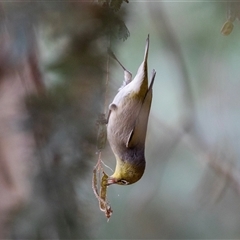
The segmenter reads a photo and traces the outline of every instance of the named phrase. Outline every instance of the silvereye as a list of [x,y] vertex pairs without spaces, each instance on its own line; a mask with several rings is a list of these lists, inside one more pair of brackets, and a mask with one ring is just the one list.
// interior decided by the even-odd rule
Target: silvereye
[[144,58],[133,81],[130,71],[126,70],[113,54],[112,55],[118,62],[124,70],[125,81],[110,105],[109,106],[109,110],[107,130],[107,136],[112,150],[116,158],[116,165],[115,172],[107,179],[107,185],[115,184],[124,185],[132,184],[138,181],[143,175],[145,168],[145,143],[147,127],[152,98],[152,89],[156,72],[153,70],[150,86],[148,86],[148,75],[147,62],[149,46],[149,36],[147,37]]

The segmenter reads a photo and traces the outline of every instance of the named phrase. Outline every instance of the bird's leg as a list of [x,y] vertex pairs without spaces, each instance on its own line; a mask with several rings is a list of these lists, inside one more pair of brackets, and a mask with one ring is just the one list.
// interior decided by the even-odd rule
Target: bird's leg
[[124,71],[124,78],[123,85],[118,89],[120,90],[132,81],[132,76],[131,72],[126,69],[121,63],[110,49],[109,48],[108,52],[111,57],[117,61],[120,66],[121,66]]
[[111,107],[112,103],[109,107],[109,109],[107,117],[105,120],[106,120],[106,123],[107,125],[111,114],[112,109],[111,111]]

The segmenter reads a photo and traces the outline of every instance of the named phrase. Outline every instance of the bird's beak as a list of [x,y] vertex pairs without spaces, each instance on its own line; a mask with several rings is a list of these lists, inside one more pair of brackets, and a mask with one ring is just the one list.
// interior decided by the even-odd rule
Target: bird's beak
[[107,180],[107,184],[105,185],[109,186],[110,185],[118,183],[117,182],[115,178],[109,177]]

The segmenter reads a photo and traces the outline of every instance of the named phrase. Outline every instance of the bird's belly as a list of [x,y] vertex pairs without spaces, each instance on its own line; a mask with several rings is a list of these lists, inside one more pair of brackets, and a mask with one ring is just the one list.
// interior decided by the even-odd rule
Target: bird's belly
[[111,113],[108,123],[107,130],[108,140],[112,149],[115,154],[119,154],[120,151],[122,151],[127,148],[126,146],[129,139],[129,137],[133,129],[134,129],[135,123],[141,107],[141,101],[137,99],[133,99],[133,100],[126,102],[120,102],[116,109],[112,110]]

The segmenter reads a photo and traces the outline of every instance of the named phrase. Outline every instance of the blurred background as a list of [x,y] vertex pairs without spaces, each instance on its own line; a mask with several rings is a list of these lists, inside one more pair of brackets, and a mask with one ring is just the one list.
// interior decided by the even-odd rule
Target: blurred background
[[[240,237],[240,153],[239,149],[240,139],[240,78],[240,25],[238,19],[240,7],[238,2],[160,1],[147,1],[100,0],[96,1],[17,1],[0,3],[0,239],[185,239],[231,239]],[[96,151],[98,129],[96,124],[99,114],[107,112],[107,107],[123,82],[123,71],[117,63],[107,55],[107,48],[111,48],[125,67],[135,75],[143,57],[146,37],[150,33],[149,74],[153,68],[157,71],[146,144],[147,167],[144,175],[140,181],[130,186],[109,186],[108,199],[114,212],[109,222],[100,210],[92,189],[92,172],[98,158]],[[108,143],[102,151],[102,159],[108,167],[115,169],[115,159]],[[228,36],[221,34],[221,28],[228,19],[235,26]],[[111,169],[105,168],[106,173],[111,174]]]

